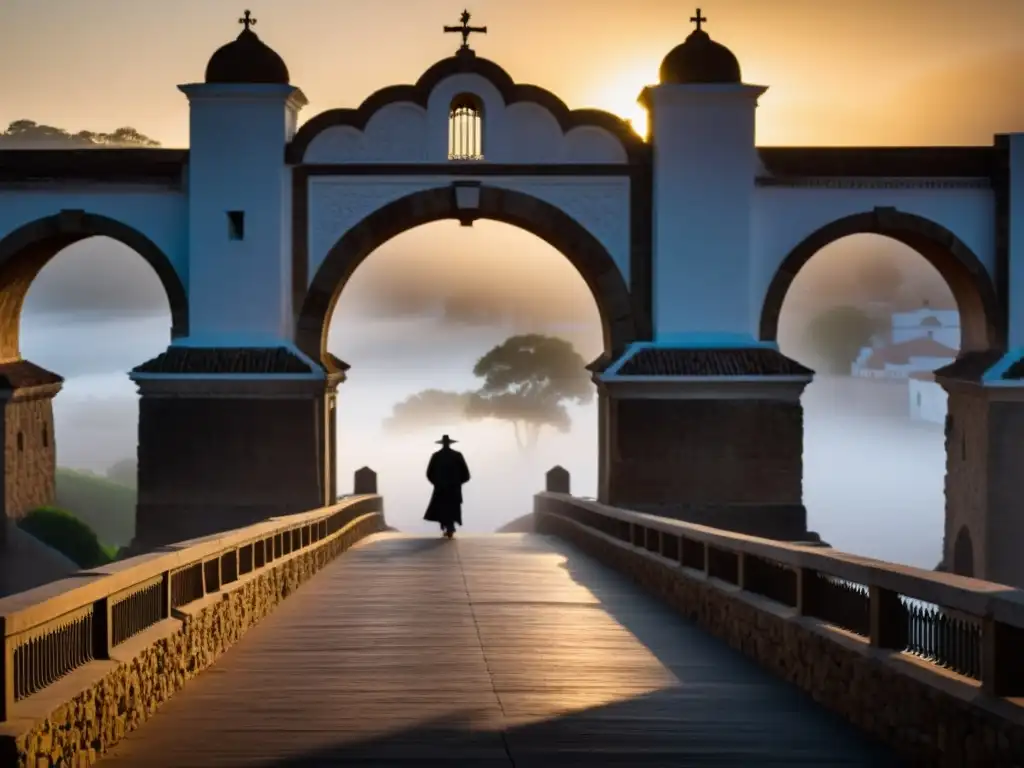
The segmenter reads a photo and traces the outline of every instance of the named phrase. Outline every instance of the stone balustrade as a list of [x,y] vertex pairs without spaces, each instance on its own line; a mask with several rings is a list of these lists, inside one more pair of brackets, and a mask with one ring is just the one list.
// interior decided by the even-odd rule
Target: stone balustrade
[[[336,556],[367,535],[385,529],[382,498],[375,494],[353,494],[326,508],[271,519],[252,526],[163,547],[155,551],[100,567],[0,600],[3,633],[2,694],[0,706],[0,765],[87,765],[156,711],[166,699],[209,665],[292,592]],[[359,486],[377,485],[364,467]]]
[[569,488],[564,470],[548,476],[548,490],[535,496],[535,530],[559,536],[629,576],[729,644],[808,692],[817,702],[841,714],[916,763],[939,766],[987,765],[1021,765],[1024,755],[1024,592],[1004,585],[884,562],[818,546],[782,543],[608,506],[555,491]]

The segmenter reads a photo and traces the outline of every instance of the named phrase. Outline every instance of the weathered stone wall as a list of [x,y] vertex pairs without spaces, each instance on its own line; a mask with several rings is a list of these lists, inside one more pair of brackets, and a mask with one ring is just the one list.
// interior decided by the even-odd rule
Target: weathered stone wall
[[19,393],[3,405],[4,431],[4,487],[6,516],[11,519],[20,519],[33,509],[53,504],[55,500],[55,444],[53,427],[52,396],[48,394],[40,396],[24,396]]
[[385,528],[382,514],[361,521],[319,546],[310,548],[226,587],[219,596],[197,612],[184,611],[180,629],[144,649],[129,662],[118,665],[113,671],[20,736],[0,739],[0,764],[31,768],[92,765],[107,750],[154,714],[161,704],[212,663],[294,591],[338,555],[363,538]]
[[638,503],[679,499],[694,504],[802,504],[803,413],[799,402],[735,399],[712,400],[660,399],[613,399],[612,404],[615,428],[612,455],[613,495]]
[[949,396],[945,438],[946,452],[946,466],[945,483],[946,509],[943,554],[943,565],[948,570],[953,571],[953,547],[961,527],[966,526],[973,545],[973,573],[964,575],[979,575],[985,573],[985,511],[988,507],[987,488],[987,449],[989,426],[989,407],[982,388],[959,384]]
[[845,643],[827,629],[813,627],[816,622],[784,615],[792,610],[780,606],[777,614],[757,604],[757,599],[698,577],[691,576],[667,560],[554,515],[538,513],[538,531],[562,536],[584,551],[626,575],[713,634],[778,675],[809,693],[818,703],[838,713],[918,765],[958,768],[965,766],[1017,766],[1024,763],[1024,726],[946,691],[941,685],[931,685],[882,661],[883,653],[851,638]]
[[231,396],[203,392],[201,383],[182,379],[177,394],[141,392],[139,418],[139,488],[135,546],[138,552],[164,544],[243,527],[272,517],[316,508],[330,502],[324,476],[324,383],[256,381]]
[[803,416],[800,402],[738,399],[713,400],[693,399],[613,399],[610,404],[611,454],[609,458],[608,502],[613,505],[773,538],[800,539],[806,534],[806,514],[802,501]]

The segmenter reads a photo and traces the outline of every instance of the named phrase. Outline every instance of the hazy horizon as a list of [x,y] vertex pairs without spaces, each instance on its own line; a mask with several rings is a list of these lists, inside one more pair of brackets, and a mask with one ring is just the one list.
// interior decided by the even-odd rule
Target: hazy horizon
[[[470,229],[444,221],[413,230],[386,243],[360,266],[342,293],[330,326],[329,349],[353,367],[338,393],[338,447],[339,493],[349,490],[353,471],[366,464],[378,471],[390,523],[403,530],[433,532],[421,519],[430,490],[424,475],[426,461],[444,431],[459,440],[474,475],[466,490],[466,531],[491,531],[530,511],[547,469],[558,463],[570,470],[574,494],[597,495],[597,405],[570,407],[574,426],[568,435],[545,429],[535,454],[520,454],[510,424],[490,422],[455,424],[399,435],[387,434],[381,424],[396,403],[428,387],[462,392],[480,385],[470,372],[478,357],[513,333],[538,331],[568,338],[587,361],[600,354],[602,343],[598,310],[583,280],[560,253],[532,235],[506,225],[481,221]],[[117,461],[135,455],[138,399],[127,370],[164,350],[169,340],[170,314],[157,277],[134,252],[111,241],[95,238],[65,249],[44,269],[29,293],[22,322],[22,355],[67,377],[55,406],[58,465],[101,473]],[[940,559],[943,521],[944,444],[941,430],[912,425],[905,419],[865,418],[857,402],[845,410],[825,378],[805,393],[805,496],[810,526],[835,547],[931,569]],[[786,354],[807,361],[799,340],[810,316],[829,307],[864,301],[850,278],[866,263],[882,259],[903,271],[910,293],[937,305],[956,305],[938,273],[914,251],[877,236],[863,235],[840,240],[818,253],[795,280],[780,317],[780,345]]]

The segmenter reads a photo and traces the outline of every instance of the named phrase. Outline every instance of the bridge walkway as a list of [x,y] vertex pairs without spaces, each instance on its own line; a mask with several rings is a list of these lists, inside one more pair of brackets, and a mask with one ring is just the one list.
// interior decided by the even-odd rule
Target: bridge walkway
[[883,749],[870,743],[853,728],[678,615],[622,577],[555,538],[531,534],[466,535],[453,541],[387,533],[364,540],[302,587],[213,666],[190,683],[100,762],[101,767],[226,768],[230,766],[405,766],[450,765],[539,767],[544,766],[879,766],[899,764]]

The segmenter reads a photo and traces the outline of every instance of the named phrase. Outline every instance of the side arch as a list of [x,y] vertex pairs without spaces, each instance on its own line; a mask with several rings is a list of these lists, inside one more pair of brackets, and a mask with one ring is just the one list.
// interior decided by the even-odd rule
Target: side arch
[[966,525],[960,527],[960,529],[956,537],[953,550],[953,573],[963,576],[974,577],[974,560],[973,543],[970,534]]
[[[602,321],[605,352],[592,367],[607,363],[637,338],[636,314],[626,281],[609,252],[585,227],[555,206],[527,194],[497,187],[479,186],[466,187],[448,186],[416,192],[385,205],[348,230],[328,252],[307,289],[296,318],[296,345],[313,359],[323,360],[326,354],[327,326],[340,293],[356,269],[373,251],[398,234],[421,225],[445,219],[456,219],[465,225],[480,217],[519,227],[541,238],[560,251],[580,273],[595,298]],[[479,196],[476,206],[459,206],[457,189]]]
[[155,271],[167,295],[172,317],[171,338],[187,336],[189,329],[188,302],[184,283],[167,255],[147,236],[130,226],[109,217],[79,210],[64,210],[56,214],[28,222],[0,239],[0,360],[15,360],[20,358],[19,339],[20,316],[28,291],[39,272],[59,251],[74,243],[93,236],[105,236],[120,242],[137,252]]
[[976,254],[949,229],[927,218],[890,208],[877,208],[872,211],[850,215],[827,224],[808,236],[790,251],[777,269],[765,295],[760,318],[760,338],[769,341],[776,341],[781,308],[791,284],[802,267],[823,247],[846,236],[857,234],[877,234],[887,236],[917,251],[937,269],[951,289],[961,316],[962,352],[1001,349],[1005,347],[1006,334],[1004,309],[1000,303],[992,280]]

